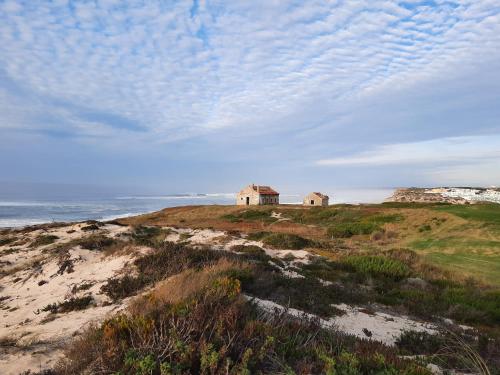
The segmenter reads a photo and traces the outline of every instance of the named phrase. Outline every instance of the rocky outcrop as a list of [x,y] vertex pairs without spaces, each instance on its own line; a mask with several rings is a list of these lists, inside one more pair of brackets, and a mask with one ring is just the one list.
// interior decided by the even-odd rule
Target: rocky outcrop
[[495,188],[442,187],[438,188],[403,188],[397,189],[391,197],[386,200],[386,202],[405,202],[428,203],[439,203],[462,204],[466,204],[482,202],[489,202],[500,203],[500,190]]
[[386,202],[403,202],[426,203],[444,203],[461,204],[465,204],[469,202],[466,199],[458,197],[450,197],[444,196],[441,192],[433,191],[435,189],[415,188],[402,188],[396,190],[393,195],[386,200]]

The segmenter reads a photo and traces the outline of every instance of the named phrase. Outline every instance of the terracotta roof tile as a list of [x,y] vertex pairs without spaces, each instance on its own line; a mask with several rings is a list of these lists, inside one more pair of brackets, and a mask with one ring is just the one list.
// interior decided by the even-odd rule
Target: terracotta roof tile
[[266,186],[252,185],[253,190],[263,195],[279,195],[279,193],[277,192],[269,186]]

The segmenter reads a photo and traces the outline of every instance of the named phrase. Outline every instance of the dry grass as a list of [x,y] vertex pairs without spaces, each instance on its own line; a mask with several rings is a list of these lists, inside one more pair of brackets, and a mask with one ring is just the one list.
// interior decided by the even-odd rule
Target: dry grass
[[[425,274],[433,273],[434,269],[426,270],[429,264],[435,263],[455,274],[454,279],[465,280],[471,276],[489,284],[500,286],[500,268],[497,260],[500,255],[500,232],[478,220],[466,219],[445,211],[434,209],[432,205],[405,207],[395,207],[387,205],[367,205],[355,206],[337,205],[322,209],[298,206],[281,205],[271,208],[289,220],[270,223],[259,220],[243,220],[236,222],[223,218],[232,216],[245,217],[240,214],[249,208],[245,206],[193,206],[169,208],[158,212],[131,218],[120,219],[125,224],[169,226],[197,228],[211,228],[219,230],[246,233],[266,232],[296,235],[314,241],[316,249],[310,250],[335,260],[337,253],[354,252],[359,253],[409,248],[423,255],[427,263],[421,265]],[[362,220],[373,220],[380,228],[372,234],[356,234],[349,238],[333,240],[327,231],[329,222],[335,222],[335,211],[343,216],[342,222],[356,224]],[[251,211],[269,212],[269,206],[252,206]],[[384,222],[375,221],[377,218],[393,216],[400,219]]]
[[250,271],[251,267],[249,264],[230,260],[223,258],[216,262],[215,264],[206,266],[200,270],[196,270],[191,268],[169,278],[160,283],[150,292],[146,295],[135,298],[131,303],[129,308],[133,315],[146,315],[150,313],[150,309],[155,308],[159,304],[175,304],[187,299],[197,294],[209,285],[210,285],[220,276],[234,270],[238,270],[242,271],[246,270]]
[[[252,221],[232,222],[223,218],[223,216],[231,215],[236,215],[248,209],[247,207],[231,206],[185,206],[169,208],[153,213],[123,219],[119,219],[119,223],[137,226],[142,225],[184,227],[196,229],[209,228],[226,231],[237,231],[247,233],[262,231],[270,231],[283,233],[294,234],[314,239],[324,238],[326,231],[322,228],[306,226],[288,221],[282,222],[267,223],[262,221]],[[256,206],[251,209],[256,210],[268,211],[270,207],[264,206]],[[283,206],[276,206],[277,211]]]

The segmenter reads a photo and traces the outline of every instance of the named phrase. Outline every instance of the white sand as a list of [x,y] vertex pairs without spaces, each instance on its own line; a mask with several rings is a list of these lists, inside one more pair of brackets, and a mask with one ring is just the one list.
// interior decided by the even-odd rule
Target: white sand
[[[123,308],[123,303],[107,305],[109,299],[99,291],[107,279],[124,269],[133,258],[131,255],[119,255],[107,257],[99,252],[81,249],[78,245],[67,252],[73,264],[73,272],[59,274],[58,257],[48,252],[42,250],[55,244],[68,242],[73,239],[91,234],[80,230],[84,223],[45,230],[36,230],[23,235],[16,232],[15,236],[33,239],[42,234],[58,235],[59,239],[54,244],[33,248],[29,248],[29,243],[19,247],[19,252],[4,255],[5,246],[0,249],[0,260],[13,262],[3,270],[13,270],[12,274],[2,277],[0,296],[9,297],[0,303],[1,308],[0,339],[4,340],[8,339],[15,342],[15,346],[0,348],[0,374],[17,374],[22,371],[30,370],[37,371],[51,367],[60,355],[65,342],[71,338],[74,334],[93,321],[100,321],[106,316]],[[93,305],[84,310],[58,314],[41,311],[46,305],[90,294],[94,299]],[[118,236],[130,228],[113,225],[106,225],[92,233],[104,233],[111,237]],[[93,283],[89,289],[72,293],[72,288],[86,282]],[[39,260],[39,266],[33,267],[33,260]],[[37,285],[42,280],[47,282],[42,285]],[[56,319],[45,321],[48,317]],[[66,233],[74,229],[75,233]]]
[[[395,345],[396,339],[400,336],[403,331],[413,330],[414,331],[424,331],[433,334],[437,333],[436,327],[431,324],[417,321],[405,316],[394,315],[378,312],[371,314],[362,311],[362,308],[349,306],[344,304],[334,306],[344,311],[344,315],[327,319],[318,318],[317,316],[292,308],[286,308],[274,302],[246,296],[248,299],[252,300],[262,309],[269,312],[279,311],[280,312],[285,311],[292,316],[298,317],[317,318],[322,326],[326,328],[339,330],[344,333],[371,340],[379,341],[389,346]],[[363,331],[364,328],[371,332],[371,337],[368,337]]]

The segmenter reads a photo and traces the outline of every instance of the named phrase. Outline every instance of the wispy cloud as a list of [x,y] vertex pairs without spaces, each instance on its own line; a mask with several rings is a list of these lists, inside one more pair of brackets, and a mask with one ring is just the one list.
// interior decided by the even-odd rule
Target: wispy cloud
[[500,135],[487,136],[456,137],[437,139],[426,141],[385,145],[375,147],[374,149],[347,156],[328,159],[323,159],[316,161],[316,165],[331,166],[357,165],[372,166],[403,165],[417,165],[424,166],[435,165],[439,166],[453,164],[475,164],[492,161],[497,162],[500,166]]
[[[0,160],[12,156],[12,146],[35,138],[39,150],[78,145],[85,149],[85,158],[93,151],[96,161],[119,156],[133,160],[139,173],[150,161],[152,152],[187,164],[194,175],[207,169],[202,164],[209,159],[217,167],[228,160],[249,161],[245,174],[265,174],[258,164],[272,159],[279,169],[292,160],[297,174],[308,173],[312,163],[334,166],[369,166],[428,165],[434,163],[460,163],[462,149],[479,163],[495,160],[500,143],[498,136],[481,138],[482,134],[500,134],[498,98],[500,94],[500,6],[493,0],[447,0],[273,1],[224,1],[220,0],[138,1],[97,0],[89,2],[0,0]],[[62,163],[56,151],[47,165]],[[25,146],[23,152],[35,152]]]
[[[41,112],[53,112],[78,133],[95,132],[94,126],[86,126],[89,116],[108,133],[122,120],[124,129],[134,130],[146,128],[156,140],[179,139],[226,127],[270,126],[301,125],[282,122],[292,114],[309,111],[306,104],[319,98],[325,101],[325,109],[334,105],[342,98],[362,95],[389,85],[408,85],[456,63],[463,63],[489,46],[497,45],[500,26],[499,9],[492,1],[388,2],[384,1],[332,2],[310,2],[306,5],[283,2],[221,2],[217,1],[135,2],[104,1],[68,3],[64,1],[34,3],[8,0],[3,2],[0,29],[0,66],[11,81],[21,84],[31,95],[25,96],[23,106],[28,107],[34,123]],[[83,104],[97,115],[78,116],[72,109],[41,98],[59,98],[76,105]],[[4,91],[0,111],[6,114],[17,99]],[[27,118],[12,117],[7,125],[23,127]]]

